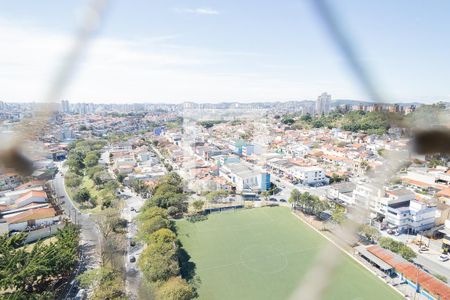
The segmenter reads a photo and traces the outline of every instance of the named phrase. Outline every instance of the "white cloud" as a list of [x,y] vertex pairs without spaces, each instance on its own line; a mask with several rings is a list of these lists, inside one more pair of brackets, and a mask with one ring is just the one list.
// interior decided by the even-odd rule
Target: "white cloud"
[[[126,39],[99,37],[92,42],[84,59],[80,64],[62,98],[75,101],[110,102],[156,102],[213,101],[239,100],[243,101],[270,100],[290,100],[308,97],[312,98],[324,91],[348,95],[349,91],[354,90],[350,84],[341,84],[337,88],[333,82],[316,81],[310,78],[307,72],[285,71],[276,71],[266,68],[254,68],[256,64],[268,59],[264,54],[241,51],[212,51],[208,49],[191,47],[175,44],[178,35],[169,36],[143,37],[130,40]],[[0,101],[37,101],[42,99],[57,68],[70,46],[72,36],[38,27],[34,24],[19,24],[0,20],[0,39],[2,43],[0,50]]]
[[219,15],[219,11],[209,8],[186,8],[180,9],[178,8],[174,11],[181,13],[185,13],[201,15]]

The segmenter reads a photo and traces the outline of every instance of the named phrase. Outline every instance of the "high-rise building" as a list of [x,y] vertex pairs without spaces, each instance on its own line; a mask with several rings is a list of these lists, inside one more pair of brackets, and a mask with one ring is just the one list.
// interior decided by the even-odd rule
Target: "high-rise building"
[[318,98],[316,102],[316,107],[315,112],[317,115],[328,114],[330,110],[331,95],[330,95],[326,93],[322,93]]
[[69,113],[70,111],[70,105],[68,100],[62,100],[61,102],[62,108],[62,112],[65,113]]

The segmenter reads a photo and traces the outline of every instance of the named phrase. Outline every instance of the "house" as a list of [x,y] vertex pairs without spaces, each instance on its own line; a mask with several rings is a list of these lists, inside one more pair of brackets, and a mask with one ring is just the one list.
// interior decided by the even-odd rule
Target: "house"
[[4,220],[8,225],[8,232],[15,231],[23,231],[37,227],[51,225],[59,221],[60,218],[57,214],[54,208],[48,207],[43,208],[37,208],[19,212],[15,214],[11,214],[7,216],[4,216]]
[[31,190],[19,198],[15,200],[15,207],[18,208],[26,206],[32,203],[47,203],[48,201],[46,193],[43,191],[35,190]]
[[7,173],[0,174],[0,190],[7,190],[16,188],[17,186],[21,184],[21,180],[20,175],[14,172],[5,172]]

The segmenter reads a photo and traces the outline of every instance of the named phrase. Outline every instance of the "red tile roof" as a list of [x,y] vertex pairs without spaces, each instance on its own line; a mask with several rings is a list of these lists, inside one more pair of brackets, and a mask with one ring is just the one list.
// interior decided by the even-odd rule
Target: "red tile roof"
[[41,219],[50,218],[56,216],[56,211],[52,208],[39,208],[35,209],[31,209],[23,212],[11,217],[7,218],[6,219],[8,223],[12,224],[25,222],[31,220],[37,220]]
[[16,200],[16,203],[19,203],[31,197],[35,197],[47,199],[47,196],[45,192],[43,191],[42,191],[33,190],[26,193]]
[[429,274],[419,269],[411,263],[410,263],[389,251],[380,247],[381,246],[375,245],[367,248],[368,251],[376,256],[394,268],[398,272],[408,279],[414,282],[419,282],[419,285],[432,295],[437,298],[450,300],[450,287],[441,281]]

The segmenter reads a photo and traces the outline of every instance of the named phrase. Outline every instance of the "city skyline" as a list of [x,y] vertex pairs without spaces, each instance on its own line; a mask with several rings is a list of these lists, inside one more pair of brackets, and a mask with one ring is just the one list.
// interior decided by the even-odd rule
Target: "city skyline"
[[[117,103],[128,102],[156,103],[161,102],[179,103],[188,101],[205,102],[252,102],[312,100],[325,91],[340,99],[370,100],[353,77],[340,54],[332,43],[309,2],[288,1],[275,8],[267,2],[221,3],[210,1],[198,1],[155,3],[136,1],[133,6],[115,2],[111,3],[104,22],[62,98],[75,102]],[[376,3],[360,3],[348,0],[341,2],[329,1],[347,34],[358,47],[359,61],[368,66],[387,99],[393,102],[426,102],[449,101],[450,93],[445,79],[450,76],[450,68],[446,52],[449,43],[441,37],[448,35],[448,20],[444,17],[450,3],[442,1],[423,9],[420,1],[380,1]],[[53,1],[45,1],[38,4],[29,3],[25,10],[20,3],[0,1],[0,37],[6,46],[0,50],[2,101],[9,102],[41,101],[55,70],[69,45],[83,6],[74,0],[56,5]]]

